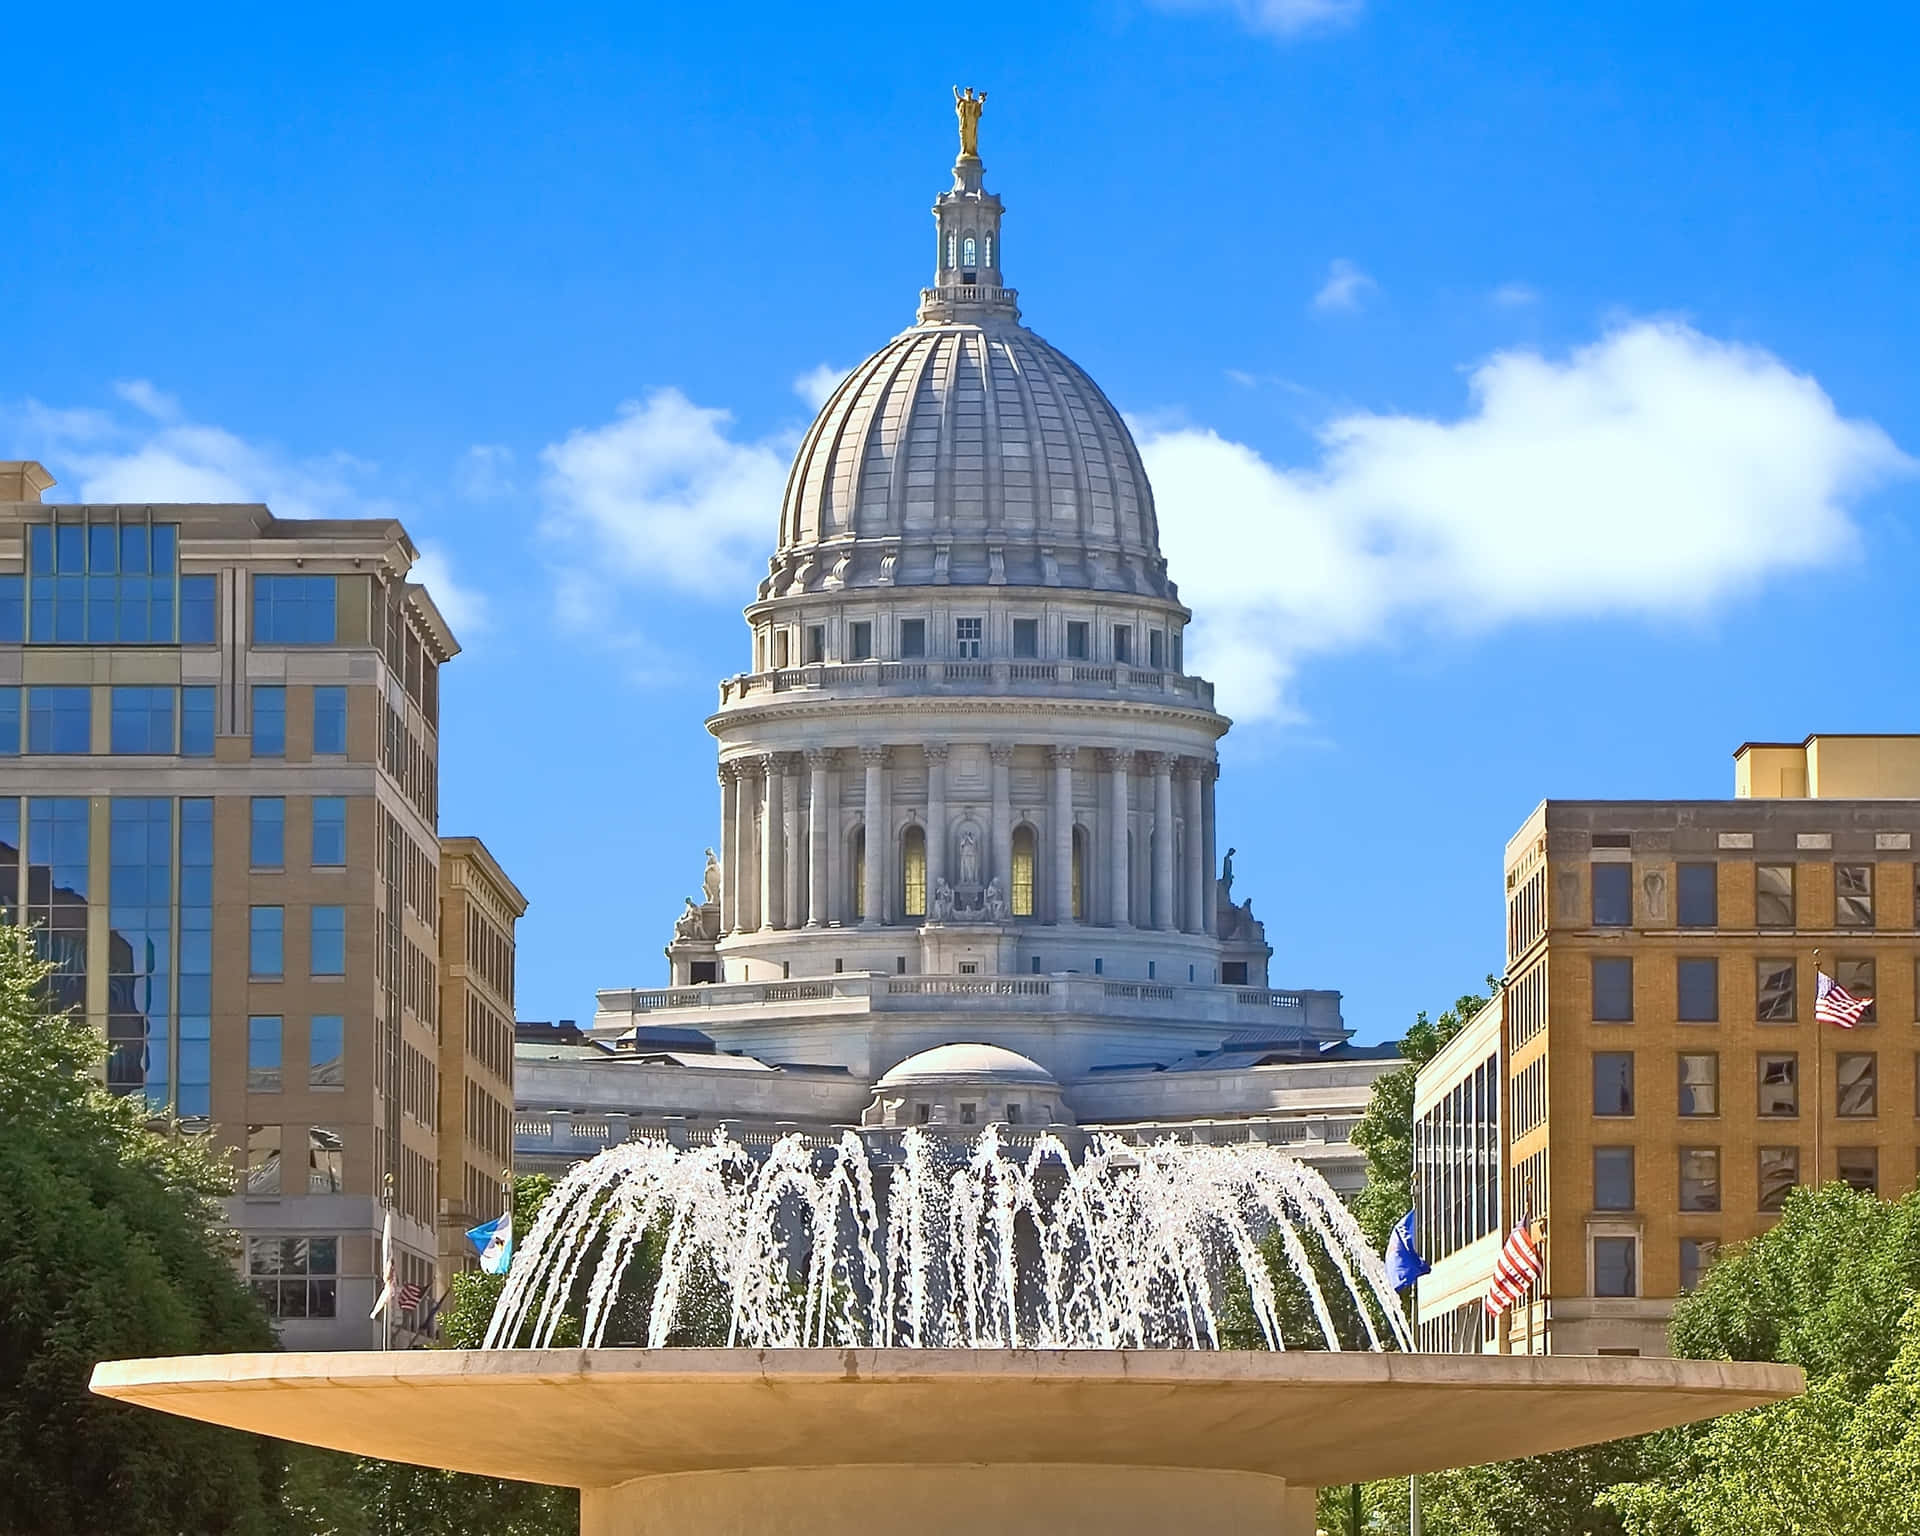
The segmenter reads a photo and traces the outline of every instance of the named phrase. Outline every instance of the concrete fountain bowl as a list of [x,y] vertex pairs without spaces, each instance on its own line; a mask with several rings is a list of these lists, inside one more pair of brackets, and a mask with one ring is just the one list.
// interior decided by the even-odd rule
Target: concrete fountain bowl
[[1788,1398],[1805,1388],[1797,1367],[1658,1359],[1294,1351],[937,1349],[677,1349],[266,1354],[130,1360],[98,1365],[92,1390],[110,1398],[313,1446],[448,1469],[580,1488],[583,1536],[814,1536],[899,1525],[923,1536],[1076,1532],[1313,1535],[1313,1489],[1558,1450],[1658,1430]]

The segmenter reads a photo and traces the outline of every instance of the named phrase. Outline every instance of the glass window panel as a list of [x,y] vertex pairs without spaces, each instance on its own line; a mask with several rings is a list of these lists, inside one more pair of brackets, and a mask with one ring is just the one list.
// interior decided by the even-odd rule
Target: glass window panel
[[1598,1297],[1632,1297],[1637,1295],[1636,1254],[1637,1241],[1634,1237],[1598,1236],[1593,1239],[1594,1291]]
[[151,528],[151,556],[149,568],[156,576],[170,576],[174,573],[176,562],[178,527],[171,524],[154,524]]
[[1132,638],[1132,626],[1122,624],[1113,626],[1113,652],[1115,662],[1121,664],[1131,663],[1132,658],[1131,642]]
[[1066,641],[1068,658],[1072,660],[1087,660],[1089,655],[1089,625],[1082,621],[1071,621],[1066,626]]
[[1837,982],[1853,997],[1868,1004],[1857,1022],[1862,1025],[1877,1023],[1877,1004],[1871,1001],[1877,994],[1875,961],[1871,958],[1842,958],[1835,962],[1834,975]]
[[311,909],[310,924],[311,950],[311,974],[315,976],[339,976],[345,973],[345,913],[343,905],[317,905]]
[[110,703],[110,752],[117,754],[172,754],[175,750],[174,727],[175,690],[170,687],[117,687],[112,688]]
[[246,1153],[245,1192],[249,1195],[279,1194],[281,1190],[281,1125],[255,1125],[248,1126]]
[[1790,864],[1761,864],[1756,866],[1756,923],[1759,927],[1790,928],[1795,927],[1794,866]]
[[117,569],[116,530],[111,523],[89,525],[87,531],[87,567],[90,572],[110,575]]
[[806,664],[819,664],[825,661],[826,636],[825,625],[808,625],[804,633],[805,659]]
[[1677,921],[1681,927],[1717,927],[1717,865],[1710,863],[1682,863],[1677,868]]
[[1835,926],[1871,928],[1874,924],[1873,883],[1873,866],[1869,864],[1835,864],[1834,869],[1836,901]]
[[1634,1114],[1634,1060],[1632,1052],[1595,1052],[1593,1056],[1593,1113],[1597,1116],[1630,1116]]
[[316,756],[343,756],[347,750],[347,714],[346,689],[343,685],[318,686],[313,689],[313,751]]
[[1607,957],[1593,959],[1591,970],[1593,989],[1593,1018],[1600,1022],[1625,1022],[1633,1020],[1633,960],[1629,957]]
[[316,797],[312,802],[312,821],[310,863],[317,868],[342,867],[346,864],[346,800],[342,797]]
[[1714,958],[1690,957],[1677,960],[1677,1018],[1684,1022],[1715,1022],[1719,1018],[1718,960]]
[[903,836],[902,859],[903,899],[903,913],[908,916],[923,917],[927,912],[926,855],[926,840],[924,830],[916,826],[907,829]]
[[217,609],[217,577],[210,575],[184,575],[179,578],[180,605],[179,632],[180,643],[187,645],[210,645],[218,642]]
[[[339,1194],[344,1191],[342,1134],[337,1128],[311,1127],[308,1137],[308,1194]],[[310,1249],[309,1268],[313,1264]]]
[[1793,1022],[1797,1017],[1795,961],[1787,959],[1763,959],[1756,963],[1756,1018],[1763,1022]]
[[1634,1172],[1634,1148],[1616,1147],[1595,1147],[1593,1155],[1595,1198],[1594,1209],[1602,1211],[1631,1211],[1635,1205]]
[[1679,1163],[1679,1209],[1684,1212],[1711,1212],[1721,1210],[1720,1152],[1718,1148],[1681,1148]]
[[21,748],[21,713],[22,691],[17,686],[0,687],[0,755],[18,755]]
[[215,689],[210,686],[191,686],[180,689],[181,701],[180,750],[184,757],[212,757],[214,750],[215,724]]
[[983,619],[975,617],[955,619],[955,654],[957,658],[976,659],[981,655],[983,639]]
[[1678,1057],[1678,1113],[1685,1118],[1718,1115],[1718,1055],[1714,1053],[1688,1053]]
[[284,909],[279,905],[251,907],[250,913],[249,974],[261,978],[278,978],[283,975]]
[[1799,1147],[1764,1147],[1757,1148],[1758,1166],[1758,1206],[1762,1212],[1776,1212],[1781,1210],[1789,1193],[1798,1183]]
[[83,754],[91,752],[91,689],[83,686],[38,686],[27,689],[28,751],[34,753],[59,754]]
[[1878,1153],[1875,1147],[1842,1147],[1837,1151],[1837,1175],[1841,1182],[1862,1193],[1878,1195]]
[[871,659],[873,655],[872,638],[872,625],[870,621],[853,622],[849,627],[849,661],[862,661]]
[[926,628],[924,619],[904,619],[900,627],[900,654],[905,659],[923,658],[926,654]]
[[258,869],[280,869],[285,864],[285,799],[276,797],[253,797],[251,801],[250,845],[250,867]]
[[1596,863],[1591,866],[1593,926],[1628,926],[1632,925],[1631,866],[1626,863]]
[[248,1023],[247,1085],[250,1092],[279,1092],[282,1087],[282,1019],[276,1016],[251,1016]]
[[1034,913],[1034,894],[1036,851],[1036,837],[1033,827],[1024,825],[1015,829],[1012,835],[1010,897],[1011,913],[1016,916],[1031,917]]
[[310,1020],[309,1044],[308,1086],[312,1089],[331,1090],[344,1088],[344,1018],[337,1015],[318,1015]]
[[257,757],[281,757],[285,755],[286,688],[279,685],[256,685],[251,688],[252,711],[252,754]]
[[1709,1238],[1682,1238],[1679,1245],[1680,1257],[1680,1288],[1683,1292],[1697,1289],[1701,1279],[1716,1257],[1719,1244],[1717,1240]]
[[1758,1115],[1769,1118],[1790,1118],[1798,1115],[1798,1053],[1762,1053],[1757,1056]]
[[253,637],[255,644],[321,645],[335,643],[337,579],[330,575],[259,574],[253,578]]
[[1012,621],[1012,645],[1014,658],[1036,658],[1038,654],[1038,620],[1017,618]]
[[0,574],[0,643],[21,643],[26,639],[25,578],[18,574]]
[[1873,1053],[1843,1053],[1836,1055],[1836,1114],[1843,1118],[1871,1118],[1877,1116],[1877,1055]]

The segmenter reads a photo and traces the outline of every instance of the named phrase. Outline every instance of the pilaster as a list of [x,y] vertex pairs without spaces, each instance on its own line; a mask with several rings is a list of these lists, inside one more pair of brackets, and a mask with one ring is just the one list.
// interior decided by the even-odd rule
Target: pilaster
[[1049,750],[1052,767],[1053,897],[1052,920],[1057,924],[1068,924],[1075,920],[1072,897],[1073,797],[1073,765],[1077,749],[1068,745],[1054,745]]

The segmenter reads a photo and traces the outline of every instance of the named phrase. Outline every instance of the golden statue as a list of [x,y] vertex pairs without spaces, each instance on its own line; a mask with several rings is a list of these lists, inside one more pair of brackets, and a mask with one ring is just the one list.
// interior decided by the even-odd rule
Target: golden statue
[[953,88],[959,127],[962,158],[978,158],[978,124],[988,94],[984,91],[977,92],[970,86],[963,92],[959,86]]

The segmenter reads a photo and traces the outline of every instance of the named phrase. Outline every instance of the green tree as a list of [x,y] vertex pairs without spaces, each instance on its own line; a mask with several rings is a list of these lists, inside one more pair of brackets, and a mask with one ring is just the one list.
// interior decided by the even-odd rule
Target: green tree
[[254,1533],[276,1529],[282,1462],[272,1442],[105,1400],[87,1390],[93,1364],[114,1358],[272,1349],[272,1328],[235,1273],[217,1202],[230,1186],[230,1172],[193,1142],[149,1130],[141,1101],[112,1097],[101,1084],[103,1046],[93,1030],[47,1008],[46,967],[37,962],[30,933],[0,925],[0,1529],[21,1536],[65,1536],[69,1533]]
[[1413,1197],[1413,1110],[1416,1073],[1472,1020],[1498,985],[1497,977],[1486,977],[1487,994],[1463,994],[1433,1022],[1423,1009],[1398,1046],[1406,1064],[1380,1076],[1374,1083],[1367,1108],[1351,1137],[1366,1156],[1366,1182],[1352,1205],[1356,1217],[1375,1247],[1383,1250],[1394,1224],[1411,1208]]

